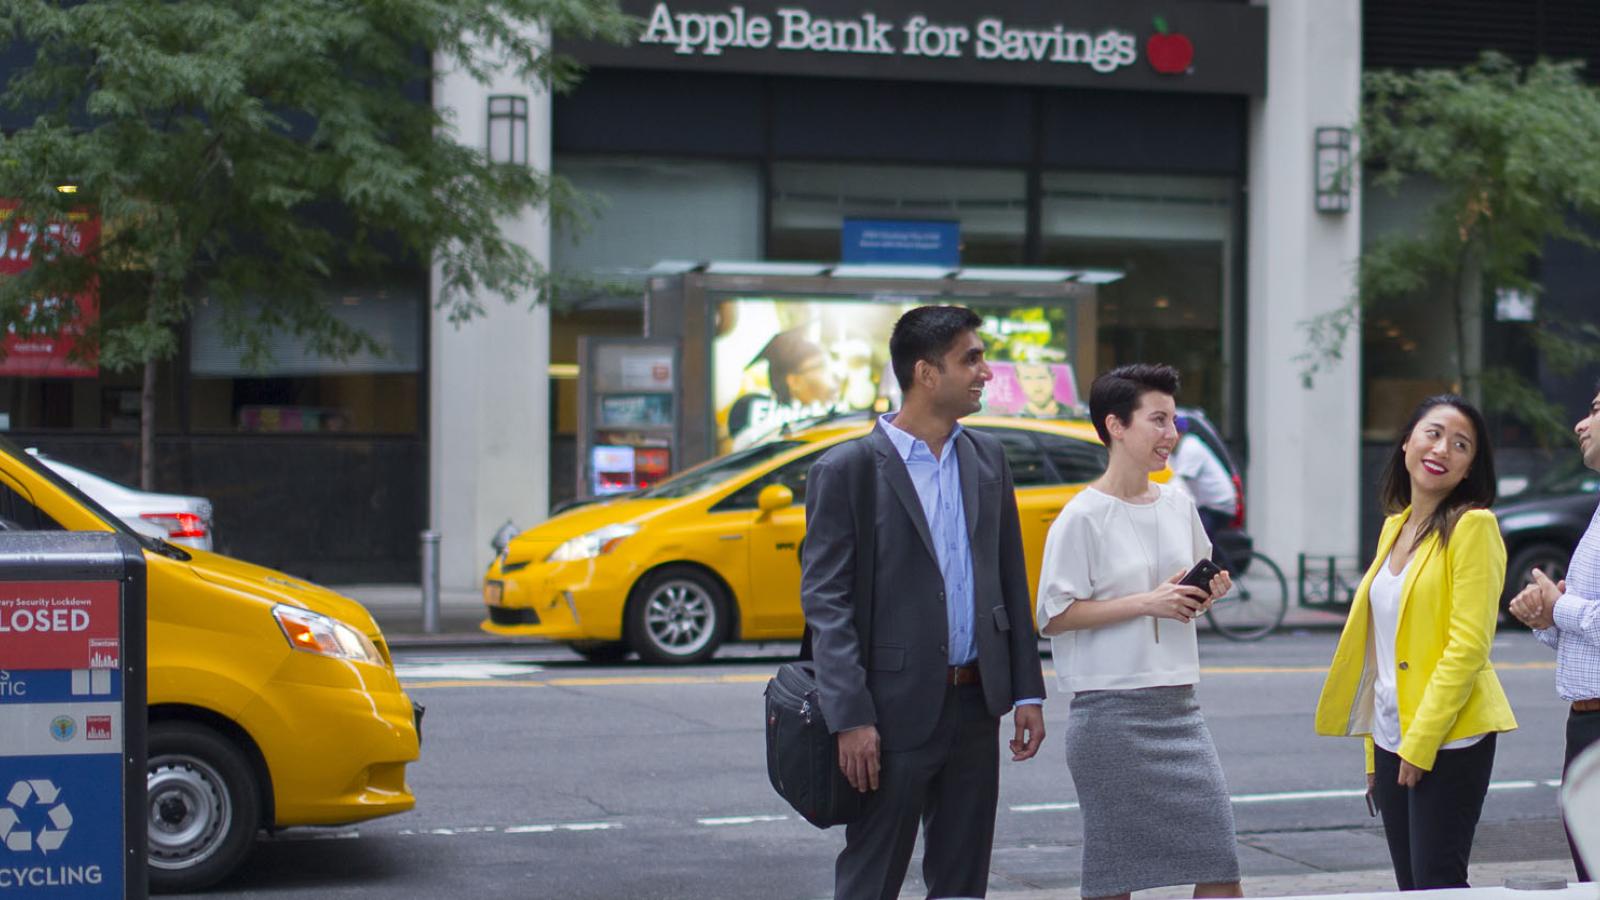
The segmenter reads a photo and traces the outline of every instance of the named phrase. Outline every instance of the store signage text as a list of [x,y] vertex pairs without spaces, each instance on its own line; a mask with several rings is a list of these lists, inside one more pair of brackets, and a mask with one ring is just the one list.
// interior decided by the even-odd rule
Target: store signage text
[[934,22],[919,13],[898,22],[886,21],[869,12],[847,19],[820,18],[799,7],[779,7],[773,17],[750,13],[737,4],[720,13],[673,12],[668,3],[656,3],[638,43],[671,46],[676,54],[718,56],[731,49],[837,53],[863,55],[989,60],[1086,65],[1097,73],[1108,74],[1138,61],[1138,38],[1130,32],[1109,28],[1096,32],[1072,30],[1058,23],[1047,29],[1012,27],[999,17],[985,17],[972,24]]

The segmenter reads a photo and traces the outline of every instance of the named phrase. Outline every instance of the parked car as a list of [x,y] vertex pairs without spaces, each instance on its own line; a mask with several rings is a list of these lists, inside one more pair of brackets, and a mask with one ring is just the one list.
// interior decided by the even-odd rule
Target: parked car
[[135,531],[180,545],[208,551],[213,549],[213,510],[210,501],[201,497],[147,492],[130,487],[64,462],[29,447],[27,452],[88,495]]
[[1548,470],[1531,480],[1526,488],[1494,507],[1508,554],[1506,585],[1502,600],[1503,610],[1520,589],[1531,581],[1531,570],[1537,567],[1553,580],[1563,579],[1576,545],[1591,521],[1600,502],[1600,474],[1586,468],[1574,458]]
[[420,711],[401,689],[381,630],[366,609],[353,600],[276,571],[142,534],[32,454],[0,438],[0,530],[119,531],[133,536],[143,547],[147,566],[148,840],[148,875],[153,890],[194,891],[223,879],[248,855],[258,830],[303,825],[336,825],[404,812],[416,804],[404,778],[407,765],[418,758]]
[[[565,642],[592,659],[618,659],[631,649],[653,663],[690,663],[708,658],[725,641],[791,640],[800,637],[804,624],[799,599],[799,548],[805,532],[804,498],[809,467],[830,447],[869,432],[871,418],[851,417],[824,423],[706,462],[634,495],[579,506],[511,537],[491,564],[484,579],[485,631],[501,635],[534,636]],[[973,417],[962,423],[997,438],[1004,446],[1015,482],[1031,591],[1036,588],[1046,531],[1064,504],[1104,470],[1107,456],[1091,425],[1084,421]]]

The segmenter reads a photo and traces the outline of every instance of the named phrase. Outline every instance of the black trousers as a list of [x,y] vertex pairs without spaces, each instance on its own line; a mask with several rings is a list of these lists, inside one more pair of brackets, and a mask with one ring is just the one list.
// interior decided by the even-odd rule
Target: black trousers
[[[1563,771],[1564,775],[1579,755],[1590,746],[1600,742],[1600,710],[1585,712],[1570,712],[1566,729],[1566,747]],[[1591,877],[1579,855],[1575,842],[1573,842],[1569,830],[1568,839],[1578,879],[1583,882],[1591,881]]]
[[1401,757],[1381,748],[1375,748],[1374,798],[1379,809],[1399,889],[1403,891],[1468,887],[1468,864],[1476,828],[1491,777],[1497,736],[1492,732],[1469,748],[1439,751],[1433,771],[1425,772],[1415,788],[1404,788],[1397,783]]
[[999,720],[988,712],[980,685],[947,686],[939,721],[929,741],[909,751],[882,752],[879,790],[870,795],[861,818],[846,827],[846,846],[837,859],[835,900],[894,900],[898,898],[921,825],[924,838],[923,876],[930,897],[984,897],[987,887],[999,782]]

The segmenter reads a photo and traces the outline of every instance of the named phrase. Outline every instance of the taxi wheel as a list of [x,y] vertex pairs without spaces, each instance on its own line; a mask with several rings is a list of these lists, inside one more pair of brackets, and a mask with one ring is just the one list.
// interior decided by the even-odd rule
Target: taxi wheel
[[258,787],[252,769],[241,750],[231,741],[207,727],[188,721],[151,722],[148,739],[147,789],[148,873],[151,890],[159,892],[184,892],[203,889],[226,877],[249,852],[259,824],[260,809]]
[[700,570],[685,566],[670,566],[657,571],[637,585],[628,609],[628,632],[631,645],[645,662],[660,664],[693,664],[709,658],[721,643],[727,630],[727,599],[721,586]]

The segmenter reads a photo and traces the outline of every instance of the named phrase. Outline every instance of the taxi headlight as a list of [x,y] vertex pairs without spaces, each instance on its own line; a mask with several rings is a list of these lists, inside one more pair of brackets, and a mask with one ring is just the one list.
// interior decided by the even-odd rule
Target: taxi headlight
[[297,607],[279,604],[272,611],[290,645],[295,649],[335,658],[359,660],[382,666],[383,661],[374,643],[365,635],[344,623],[325,615]]
[[609,553],[623,540],[639,531],[639,526],[635,524],[614,524],[566,541],[555,549],[546,559],[550,562],[563,562],[589,559]]

